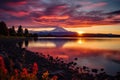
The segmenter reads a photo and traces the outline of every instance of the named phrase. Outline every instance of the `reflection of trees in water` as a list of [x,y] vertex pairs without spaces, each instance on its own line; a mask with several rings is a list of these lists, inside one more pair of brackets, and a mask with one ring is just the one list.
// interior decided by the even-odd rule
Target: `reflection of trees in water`
[[18,43],[18,47],[21,48],[23,47],[23,41],[19,41]]
[[29,42],[29,40],[23,40],[25,41],[20,41],[17,43],[19,48],[22,48],[24,44],[26,48],[27,46],[28,48]]
[[29,43],[29,40],[25,40],[25,47],[28,47]]

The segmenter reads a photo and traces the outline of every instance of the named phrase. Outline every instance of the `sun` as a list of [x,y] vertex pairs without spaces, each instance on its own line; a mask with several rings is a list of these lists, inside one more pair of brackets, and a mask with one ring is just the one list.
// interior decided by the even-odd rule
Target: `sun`
[[78,31],[78,35],[79,33],[80,35],[86,32],[82,31]]

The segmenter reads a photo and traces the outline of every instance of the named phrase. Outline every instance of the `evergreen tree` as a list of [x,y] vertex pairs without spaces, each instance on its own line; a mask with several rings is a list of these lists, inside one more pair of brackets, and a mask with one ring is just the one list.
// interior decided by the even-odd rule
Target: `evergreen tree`
[[8,36],[9,34],[8,29],[5,22],[1,21],[0,24],[0,35],[3,35]]
[[16,36],[16,32],[14,26],[11,26],[13,27],[9,29],[9,34],[12,36]]
[[21,24],[18,28],[17,33],[18,36],[23,36],[23,30]]
[[26,37],[29,36],[29,32],[27,28],[25,28],[24,34]]

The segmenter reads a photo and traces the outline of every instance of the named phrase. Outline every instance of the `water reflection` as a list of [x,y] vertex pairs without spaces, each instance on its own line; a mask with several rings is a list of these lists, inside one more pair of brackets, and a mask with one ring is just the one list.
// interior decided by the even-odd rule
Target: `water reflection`
[[25,40],[25,47],[28,47],[29,43],[29,41],[27,40]]
[[25,41],[19,41],[16,45],[20,48],[24,47],[28,47],[29,43],[29,40],[26,39]]
[[21,48],[23,47],[23,41],[19,41],[17,44],[18,47]]
[[84,40],[80,39],[77,41],[77,43],[82,44],[84,43]]
[[60,38],[61,39],[54,38],[56,39],[52,38],[46,39],[47,38],[41,39],[41,38],[35,41],[30,41],[25,44],[29,43],[28,48],[26,49],[28,49],[35,52],[41,52],[46,55],[50,54],[51,55],[54,57],[58,57],[62,58],[66,61],[70,61],[74,60],[74,58],[78,57],[77,63],[79,64],[76,66],[87,66],[93,68],[105,68],[106,72],[113,74],[117,72],[118,71],[120,71],[119,66],[120,68],[120,39],[114,38],[82,38],[71,38],[73,39],[63,38],[64,39]]
[[30,41],[29,47],[37,47],[44,48],[42,47],[47,48],[47,47],[51,48],[55,47],[58,48],[83,48],[98,49],[105,49],[116,50],[120,50],[120,45],[119,47],[120,41],[119,42],[120,39],[112,38],[114,39],[106,38],[97,38],[99,39],[95,38],[90,39],[92,38],[75,38],[73,39],[74,38],[71,39],[62,38],[64,39],[58,39],[54,38],[56,39],[52,38],[53,39],[49,38],[51,39],[44,38],[43,39],[39,39],[35,41]]

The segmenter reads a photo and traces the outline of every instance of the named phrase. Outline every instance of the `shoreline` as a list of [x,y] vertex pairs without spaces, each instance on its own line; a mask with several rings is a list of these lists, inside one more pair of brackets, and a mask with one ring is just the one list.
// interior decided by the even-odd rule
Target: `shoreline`
[[[41,72],[37,73],[41,75],[44,71],[48,70],[51,74],[51,76],[55,74],[60,74],[65,72],[63,71],[70,71],[66,69],[67,70],[64,70],[62,69],[67,67],[61,67],[65,65],[65,63],[63,63],[65,61],[61,61],[58,57],[58,60],[64,64],[60,64],[60,63],[56,61],[56,63],[54,63],[52,62],[56,59],[53,59],[53,57],[49,55],[46,59],[46,56],[41,53],[41,56],[40,54],[29,51],[24,48],[15,47],[16,44],[13,43],[19,42],[25,40],[23,39],[18,39],[14,40],[16,39],[11,39],[7,40],[8,43],[6,43],[5,39],[2,39],[0,42],[1,42],[0,44],[4,44],[2,45],[0,45],[1,52],[0,53],[4,52],[3,53],[2,55],[3,55],[5,59],[7,54],[7,59],[9,55],[12,60],[13,58],[13,62],[15,63],[14,59],[18,58],[20,58],[16,60],[18,60],[18,62],[22,62],[22,65],[24,65],[20,68],[18,69],[21,70],[25,67],[29,68],[32,67],[27,65],[31,65],[35,62],[39,63],[38,64],[39,69],[42,69],[42,72],[41,70],[39,71]],[[73,76],[69,74],[68,75],[70,78],[68,79],[72,79],[71,78],[70,76]],[[24,61],[19,61],[20,60],[26,60]],[[11,44],[8,44],[9,42]],[[17,67],[19,67],[18,65]],[[62,76],[61,77],[62,79]]]
[[[21,48],[15,44],[19,43],[18,42],[26,40],[24,39],[26,38],[22,39],[20,38],[16,39],[16,38],[14,39],[0,39],[0,56],[2,56],[4,58],[6,66],[8,70],[8,73],[11,74],[13,74],[9,72],[11,71],[14,72],[10,69],[12,67],[10,66],[7,65],[12,63],[9,62],[11,61],[13,61],[11,62],[15,64],[12,66],[13,69],[17,69],[16,68],[21,72],[23,68],[27,68],[29,73],[31,73],[31,66],[35,61],[38,65],[38,73],[36,75],[38,79],[41,79],[42,74],[46,71],[50,72],[49,73],[49,76],[50,78],[54,76],[55,75],[59,76],[58,77],[58,80],[84,80],[82,79],[87,80],[93,80],[97,78],[97,80],[102,80],[107,79],[110,80],[114,80],[118,77],[115,77],[120,75],[120,73],[116,74],[118,75],[113,76],[109,75],[105,72],[104,73],[104,69],[101,69],[101,72],[97,72],[99,71],[95,69],[89,69],[88,67],[84,66],[80,68],[81,67],[75,67],[76,65],[76,63],[72,62],[66,63],[62,60],[58,58],[55,58],[55,60],[52,56],[48,55],[46,56],[41,53],[37,53],[29,51],[24,48]],[[89,72],[92,71],[93,71],[94,75]],[[77,60],[77,59],[78,58],[74,59]],[[118,78],[120,78],[119,76]],[[101,78],[102,76],[102,79]]]

